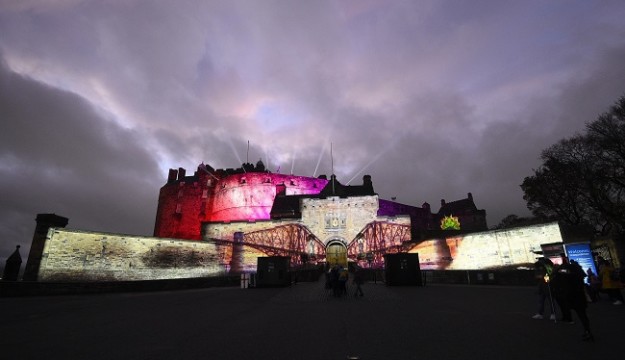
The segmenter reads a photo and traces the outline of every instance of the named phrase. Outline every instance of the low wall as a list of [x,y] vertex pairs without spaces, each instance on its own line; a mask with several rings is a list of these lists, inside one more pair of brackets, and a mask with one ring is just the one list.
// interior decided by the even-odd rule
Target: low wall
[[99,282],[52,282],[6,281],[0,282],[0,297],[42,296],[63,295],[92,294],[133,292],[167,291],[205,288],[214,287],[240,287],[240,275],[233,275],[231,276],[225,276],[205,278],[198,278],[166,280]]
[[226,268],[223,262],[225,251],[222,246],[208,242],[135,236],[51,228],[48,232],[43,252],[37,280],[42,281],[123,281],[169,279],[211,277],[225,274]]
[[442,284],[456,284],[479,285],[498,285],[521,286],[532,286],[536,285],[535,274],[533,270],[422,270],[422,277],[425,283]]

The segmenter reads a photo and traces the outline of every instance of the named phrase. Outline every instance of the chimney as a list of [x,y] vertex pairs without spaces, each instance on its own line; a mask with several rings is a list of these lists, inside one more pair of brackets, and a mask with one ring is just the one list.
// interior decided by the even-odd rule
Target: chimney
[[364,175],[363,178],[363,184],[364,188],[368,190],[372,194],[374,190],[373,189],[372,179],[370,175]]
[[169,169],[169,172],[167,182],[170,183],[176,181],[178,173],[179,172],[175,169]]
[[184,178],[186,174],[186,170],[184,168],[180,167],[178,170],[178,180],[184,180]]
[[471,192],[469,192],[468,195],[468,199],[471,201],[473,201],[473,197]]
[[441,207],[445,206],[446,203],[444,199],[441,199]]

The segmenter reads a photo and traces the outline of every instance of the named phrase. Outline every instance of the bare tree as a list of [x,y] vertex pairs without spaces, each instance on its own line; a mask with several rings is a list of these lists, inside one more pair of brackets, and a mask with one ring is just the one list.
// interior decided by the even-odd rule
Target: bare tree
[[580,134],[564,139],[544,150],[541,155],[543,163],[532,176],[526,177],[521,185],[527,205],[535,216],[545,218],[556,218],[570,225],[592,227],[597,234],[612,233],[622,235],[625,228],[625,95],[607,112],[599,116],[597,120],[587,124],[585,134]]

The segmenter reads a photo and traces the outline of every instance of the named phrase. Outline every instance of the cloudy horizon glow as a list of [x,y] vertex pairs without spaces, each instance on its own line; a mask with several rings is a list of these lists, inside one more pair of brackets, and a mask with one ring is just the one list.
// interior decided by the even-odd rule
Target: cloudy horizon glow
[[442,198],[449,201],[465,198],[470,191],[478,208],[486,210],[489,227],[508,215],[529,216],[519,184],[539,165],[540,151],[563,138],[584,131],[584,124],[595,119],[625,93],[625,4],[621,1],[393,1],[371,0],[335,1],[122,1],[59,0],[55,1],[0,1],[0,239],[0,262],[5,260],[19,244],[25,262],[38,213],[55,213],[69,218],[68,228],[147,235],[153,231],[159,189],[165,183],[168,169],[182,167],[192,173],[201,161],[216,168],[240,167],[241,162],[262,160],[270,170],[305,176],[329,175],[333,167],[339,181],[359,185],[364,174],[371,174],[375,191],[382,197],[418,207],[428,201],[436,212]]

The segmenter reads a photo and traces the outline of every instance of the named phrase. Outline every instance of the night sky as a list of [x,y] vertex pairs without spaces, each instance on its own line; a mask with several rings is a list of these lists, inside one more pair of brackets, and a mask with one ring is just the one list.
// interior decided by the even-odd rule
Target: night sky
[[443,198],[448,201],[465,198],[470,191],[478,208],[486,210],[489,227],[508,215],[529,216],[519,185],[540,163],[539,152],[560,139],[584,130],[584,125],[609,108],[625,91],[625,1],[440,1],[363,1],[251,1],[160,1],[0,0],[0,260],[2,264],[19,243],[25,262],[38,213],[55,213],[69,218],[68,228],[145,235],[152,235],[159,189],[165,182],[169,168],[185,167],[191,174],[201,161],[218,169],[262,160],[270,170],[306,176],[331,175],[330,143],[338,181],[360,186],[364,174],[370,174],[379,197],[418,206],[428,201],[436,213]]

